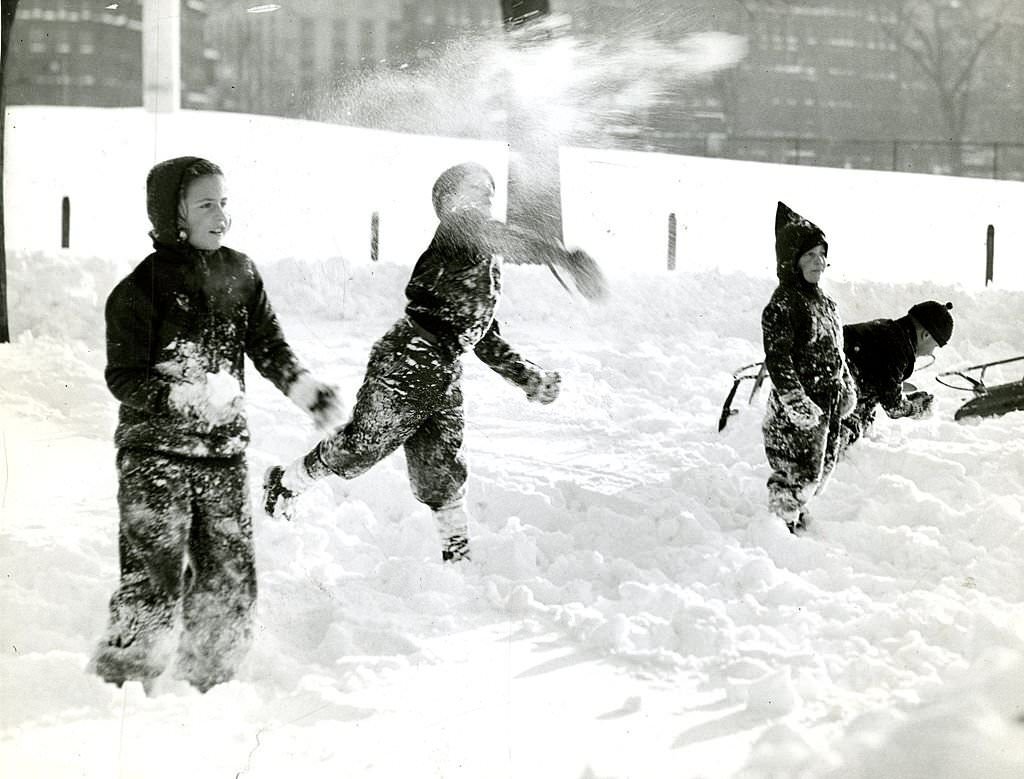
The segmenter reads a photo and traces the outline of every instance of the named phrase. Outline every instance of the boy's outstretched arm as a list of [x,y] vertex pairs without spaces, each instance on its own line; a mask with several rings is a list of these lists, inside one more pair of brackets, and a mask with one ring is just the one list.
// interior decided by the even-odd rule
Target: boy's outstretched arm
[[495,372],[511,383],[523,389],[530,401],[546,404],[553,402],[558,396],[560,389],[560,376],[557,372],[545,370],[525,359],[509,346],[501,335],[497,322],[492,322],[487,332],[474,348],[476,355]]
[[604,275],[596,261],[582,249],[567,249],[558,239],[548,238],[526,228],[513,226],[492,220],[487,223],[487,238],[493,251],[502,253],[506,260],[514,264],[546,264],[558,278],[558,268],[569,274],[580,294],[591,300],[602,300],[608,296],[608,286]]

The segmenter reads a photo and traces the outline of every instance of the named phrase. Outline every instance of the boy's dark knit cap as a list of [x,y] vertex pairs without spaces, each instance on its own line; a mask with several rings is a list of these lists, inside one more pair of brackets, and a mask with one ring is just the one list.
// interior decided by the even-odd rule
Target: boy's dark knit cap
[[777,206],[775,225],[776,243],[776,254],[779,274],[789,276],[795,273],[799,258],[805,253],[818,245],[823,245],[827,255],[828,245],[823,231],[812,222],[796,213],[780,200]]
[[909,309],[908,314],[930,333],[940,346],[945,346],[950,339],[953,329],[953,318],[949,312],[954,305],[950,302],[943,304],[932,300],[917,303]]
[[191,156],[183,156],[158,163],[149,172],[146,183],[147,191],[147,212],[153,228],[150,234],[158,242],[172,246],[185,240],[179,226],[179,210],[181,199],[189,183],[198,178],[208,175],[223,175],[221,169],[215,164],[203,158]]
[[493,185],[494,181],[492,174],[483,166],[474,162],[464,162],[449,168],[442,172],[435,182],[432,189],[432,201],[435,212],[438,217],[442,216],[443,199],[447,195],[452,194],[466,177],[473,173],[483,173],[488,177]]

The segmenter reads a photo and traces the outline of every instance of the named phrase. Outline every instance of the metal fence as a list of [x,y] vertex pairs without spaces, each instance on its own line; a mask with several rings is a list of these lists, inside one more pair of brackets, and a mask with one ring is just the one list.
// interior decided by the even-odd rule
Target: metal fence
[[680,154],[788,164],[962,176],[997,179],[1024,180],[1024,143],[995,142],[954,144],[949,142],[902,140],[883,141],[822,139],[818,138],[773,138],[712,135],[700,138],[674,136],[666,133],[647,138],[647,147]]

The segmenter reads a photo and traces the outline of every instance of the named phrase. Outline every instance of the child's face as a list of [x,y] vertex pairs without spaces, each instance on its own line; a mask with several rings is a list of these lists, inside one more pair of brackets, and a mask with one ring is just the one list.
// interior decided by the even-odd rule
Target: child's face
[[462,179],[448,198],[448,209],[453,212],[466,209],[476,210],[488,216],[491,215],[494,186],[490,177],[483,171],[471,171]]
[[935,350],[939,345],[936,339],[926,330],[923,327],[919,327],[916,348],[916,352],[917,356],[929,356],[933,354]]
[[818,245],[803,254],[798,261],[798,265],[804,279],[811,284],[818,284],[826,266],[826,248],[822,245]]
[[213,251],[220,248],[231,223],[230,217],[227,211],[227,192],[223,177],[218,175],[207,175],[190,182],[184,195],[182,216],[189,243],[197,249],[208,251]]

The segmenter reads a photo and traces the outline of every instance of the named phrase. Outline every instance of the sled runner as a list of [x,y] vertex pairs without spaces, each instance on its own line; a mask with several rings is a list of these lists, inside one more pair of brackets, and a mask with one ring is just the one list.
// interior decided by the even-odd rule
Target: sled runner
[[754,384],[748,400],[748,404],[753,402],[767,374],[767,370],[764,362],[757,362],[742,367],[733,373],[733,384],[724,402],[718,425],[719,433],[724,429],[730,417],[739,413],[736,409],[731,408],[734,399],[740,385],[745,380],[752,380]]
[[[985,385],[985,370],[993,366],[1003,365],[1024,360],[1024,355],[976,365],[953,371],[949,371],[939,374],[935,379],[942,385],[953,389],[969,391],[975,396],[956,411],[954,419],[958,421],[965,418],[999,416],[1015,410],[1024,410],[1024,377],[1018,380],[992,386]],[[966,386],[943,380],[948,377],[956,377],[966,382]]]

